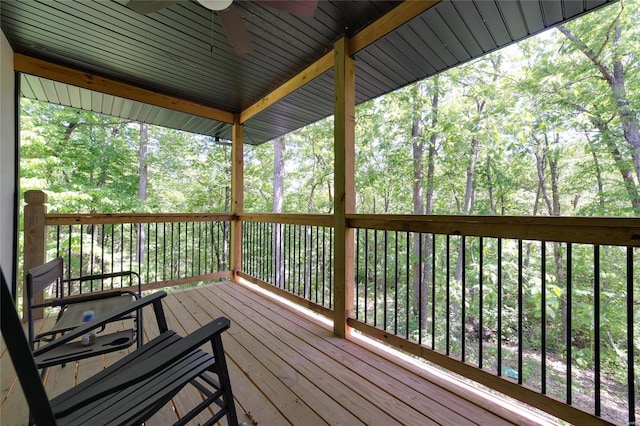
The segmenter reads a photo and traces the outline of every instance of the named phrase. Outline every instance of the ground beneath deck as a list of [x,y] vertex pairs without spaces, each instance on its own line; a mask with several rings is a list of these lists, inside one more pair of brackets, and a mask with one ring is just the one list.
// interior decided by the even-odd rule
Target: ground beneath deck
[[[468,386],[441,378],[406,360],[391,361],[391,355],[333,336],[329,325],[300,313],[293,308],[259,293],[251,286],[229,282],[219,282],[186,290],[170,291],[164,302],[169,328],[185,335],[214,318],[225,316],[231,320],[231,327],[223,337],[239,419],[249,425],[400,425],[468,425],[539,424],[539,417],[522,412],[513,412],[494,398],[485,399]],[[27,425],[27,407],[2,341],[0,425]],[[52,397],[75,385],[124,355],[127,350],[100,357],[84,360],[72,365],[51,368],[45,379],[48,395]],[[195,390],[186,389],[150,421],[146,425],[171,424],[200,397]],[[157,335],[153,311],[145,311],[145,332],[147,340]],[[43,327],[54,320],[51,315],[38,324]],[[198,418],[193,424],[203,423],[207,415]]]

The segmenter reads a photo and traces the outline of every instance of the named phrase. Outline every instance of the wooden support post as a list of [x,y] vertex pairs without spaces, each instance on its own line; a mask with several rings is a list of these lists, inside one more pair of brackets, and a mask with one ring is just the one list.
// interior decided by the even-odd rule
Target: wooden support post
[[[47,196],[43,191],[35,190],[25,191],[24,197],[26,204],[24,211],[24,254],[23,259],[24,263],[23,268],[24,273],[23,296],[23,321],[26,321],[28,312],[27,303],[26,278],[26,271],[34,267],[45,263],[46,259],[45,222]],[[44,299],[43,292],[34,295],[34,303],[41,303]],[[39,309],[34,312],[34,318],[37,319],[43,318],[43,310]]]
[[231,267],[234,281],[238,280],[238,274],[241,270],[242,260],[242,221],[236,216],[243,213],[244,168],[243,151],[243,125],[239,123],[239,118],[237,115],[232,130],[232,180],[231,184],[232,210],[234,217],[231,229]]
[[334,154],[335,158],[334,223],[335,240],[334,261],[334,333],[341,337],[346,337],[351,331],[346,322],[352,314],[354,309],[354,234],[353,229],[347,227],[346,215],[355,212],[354,166],[355,146],[355,67],[354,60],[348,56],[348,40],[344,37],[336,42],[334,46],[335,59],[334,68]]

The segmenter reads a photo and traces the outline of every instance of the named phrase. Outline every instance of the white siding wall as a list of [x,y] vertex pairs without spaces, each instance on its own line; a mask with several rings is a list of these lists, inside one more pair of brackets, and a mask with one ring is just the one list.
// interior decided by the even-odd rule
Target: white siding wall
[[14,279],[12,275],[12,266],[15,248],[13,244],[14,211],[15,207],[14,198],[16,189],[15,184],[15,155],[16,151],[15,140],[16,131],[15,126],[15,110],[14,91],[15,83],[13,67],[13,52],[3,32],[0,30],[0,265],[7,281],[11,283]]

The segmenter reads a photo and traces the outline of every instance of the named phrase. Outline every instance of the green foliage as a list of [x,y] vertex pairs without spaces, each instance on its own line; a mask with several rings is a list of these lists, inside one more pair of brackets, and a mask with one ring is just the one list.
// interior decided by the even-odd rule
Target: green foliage
[[[640,118],[640,33],[638,0],[612,5],[568,24],[567,28],[595,53],[595,61],[559,31],[555,29],[356,107],[355,185],[357,213],[409,214],[414,212],[414,144],[423,147],[422,174],[433,166],[433,194],[423,178],[420,189],[435,214],[617,216],[640,216],[634,197],[640,189],[633,158],[637,150],[629,142],[620,108],[601,69],[617,70],[624,86],[631,118]],[[602,344],[603,371],[623,383],[621,360],[628,345],[640,346],[640,329],[635,332],[636,342],[626,342],[626,250],[614,247],[602,247],[599,276],[594,274],[594,247],[574,244],[569,262],[566,244],[503,240],[470,238],[464,242],[466,257],[462,262],[460,237],[452,237],[447,248],[443,236],[436,236],[435,269],[440,272],[428,289],[433,317],[421,324],[412,280],[421,256],[412,246],[414,236],[379,233],[376,247],[360,245],[356,275],[358,312],[370,322],[411,339],[433,342],[436,348],[460,356],[464,347],[469,362],[479,362],[480,347],[485,347],[483,366],[496,367],[500,339],[505,372],[517,365],[514,347],[519,343],[539,358],[543,354],[560,360],[567,357],[567,344],[572,346],[572,362],[583,369],[592,367],[595,345]],[[22,99],[21,136],[21,190],[42,189],[49,193],[50,212],[230,212],[231,148],[208,137],[149,126],[148,197],[144,203],[138,198],[140,126],[117,118]],[[333,209],[334,150],[332,117],[284,136],[284,213],[331,213]],[[248,212],[271,212],[273,207],[274,146],[266,144],[257,147],[245,146],[244,209]],[[594,341],[596,282],[599,277],[601,343]],[[524,380],[535,375],[540,359],[525,360]],[[559,370],[550,371],[549,383],[566,380]],[[564,340],[569,312],[572,320],[570,343]],[[246,251],[258,253],[264,248],[257,244]],[[384,244],[390,245],[392,254],[384,256]],[[633,323],[640,328],[640,310]],[[626,170],[632,178],[622,179]]]

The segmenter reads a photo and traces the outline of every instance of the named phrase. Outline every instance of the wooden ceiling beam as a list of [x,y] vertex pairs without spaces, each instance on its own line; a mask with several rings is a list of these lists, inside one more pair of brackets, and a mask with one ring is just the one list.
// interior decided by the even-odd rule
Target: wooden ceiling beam
[[169,109],[230,124],[234,124],[234,117],[232,113],[159,93],[85,72],[32,57],[16,53],[14,57],[14,70],[21,72],[91,90],[152,105]]
[[442,0],[407,0],[391,10],[381,17],[357,33],[349,39],[349,54],[353,55],[395,30],[407,22],[423,13],[441,1]]
[[334,54],[332,49],[315,62],[286,82],[240,113],[240,122],[243,123],[257,114],[300,88],[333,67],[334,63]]
[[[442,0],[407,0],[359,32],[348,41],[348,52],[351,56],[383,37],[435,5]],[[311,65],[243,111],[240,115],[240,123],[243,123],[295,91],[330,69],[334,66],[334,53],[333,49]]]

